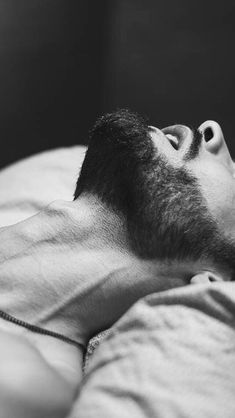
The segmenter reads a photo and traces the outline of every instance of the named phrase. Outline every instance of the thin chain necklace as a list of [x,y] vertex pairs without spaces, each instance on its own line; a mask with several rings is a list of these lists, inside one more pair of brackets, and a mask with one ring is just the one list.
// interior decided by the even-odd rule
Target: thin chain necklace
[[1,310],[0,311],[0,317],[7,321],[11,322],[15,324],[25,328],[35,333],[46,335],[56,338],[68,343],[76,346],[83,349],[83,352],[85,348],[82,344],[59,333],[54,332],[44,328],[39,327],[35,325],[30,324],[22,320],[18,319],[11,315]]

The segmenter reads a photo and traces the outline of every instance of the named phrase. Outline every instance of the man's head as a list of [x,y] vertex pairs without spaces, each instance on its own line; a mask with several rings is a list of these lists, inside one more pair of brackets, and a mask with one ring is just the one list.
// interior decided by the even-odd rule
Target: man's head
[[160,130],[150,126],[140,117],[126,110],[121,110],[104,116],[97,121],[91,132],[89,145],[75,192],[75,199],[85,192],[95,195],[111,209],[125,217],[130,244],[136,254],[145,259],[157,259],[163,261],[196,261],[200,260],[219,265],[231,270],[235,275],[235,191],[234,166],[228,151],[219,125],[214,122],[207,122],[195,131],[179,124]]

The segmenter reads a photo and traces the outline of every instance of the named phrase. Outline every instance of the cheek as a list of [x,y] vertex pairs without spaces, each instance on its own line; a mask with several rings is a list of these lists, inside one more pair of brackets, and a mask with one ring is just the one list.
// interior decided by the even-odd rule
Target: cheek
[[200,183],[202,192],[205,199],[210,212],[215,220],[217,221],[222,231],[234,237],[235,233],[235,179],[224,168],[219,166],[213,167],[209,166],[200,170],[199,183]]

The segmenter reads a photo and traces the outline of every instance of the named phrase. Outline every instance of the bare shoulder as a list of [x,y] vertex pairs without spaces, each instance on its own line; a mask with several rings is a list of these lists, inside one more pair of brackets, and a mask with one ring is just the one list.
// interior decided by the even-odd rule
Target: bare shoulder
[[11,416],[11,418],[19,418],[48,416],[58,418],[65,417],[71,407],[76,391],[58,371],[45,361],[38,350],[23,337],[0,330],[0,366],[1,370],[0,379],[0,398],[1,412],[2,416]]

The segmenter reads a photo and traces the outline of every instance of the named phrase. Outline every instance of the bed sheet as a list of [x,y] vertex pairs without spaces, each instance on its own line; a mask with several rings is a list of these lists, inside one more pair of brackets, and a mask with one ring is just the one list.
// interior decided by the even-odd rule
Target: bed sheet
[[137,302],[114,326],[106,336],[90,360],[80,395],[69,418],[131,418],[235,418],[235,283],[213,283],[208,285],[191,285],[173,290],[151,295]]
[[60,199],[67,200],[73,200],[73,193],[75,189],[76,182],[86,150],[86,146],[72,146],[74,147],[60,148],[40,153],[24,159],[5,168],[0,171],[0,227],[16,223],[38,212],[46,205],[54,200]]

